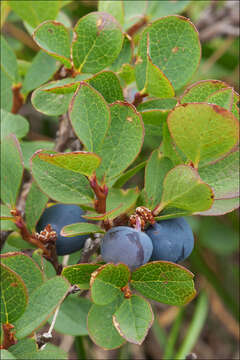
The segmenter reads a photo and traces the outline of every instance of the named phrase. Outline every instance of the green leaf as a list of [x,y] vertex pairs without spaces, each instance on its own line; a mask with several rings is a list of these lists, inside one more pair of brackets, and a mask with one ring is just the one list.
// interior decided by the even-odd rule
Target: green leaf
[[1,57],[1,69],[5,74],[11,82],[11,84],[16,83],[18,79],[18,68],[16,56],[13,50],[9,45],[3,36],[1,36],[1,41],[0,39],[1,47],[1,52],[2,56]]
[[108,129],[110,121],[110,112],[108,106],[106,102],[100,93],[87,84],[82,82],[79,88],[75,94],[72,101],[70,105],[70,110],[69,114],[74,129],[77,135],[84,144],[87,150],[97,153],[97,149],[102,145]]
[[46,162],[39,157],[39,153],[37,151],[32,158],[32,173],[35,180],[40,189],[45,193],[51,198],[62,203],[87,204],[92,201],[93,194],[88,181],[85,176],[74,172]]
[[4,203],[9,205],[13,208],[16,203],[18,194],[22,179],[23,173],[23,164],[21,151],[19,143],[15,135],[12,134],[5,138],[1,142],[1,198]]
[[138,88],[143,90],[146,79],[147,55],[147,41],[149,36],[149,53],[151,56],[152,61],[164,74],[171,83],[175,91],[188,82],[198,67],[201,54],[199,36],[196,29],[189,19],[174,15],[176,16],[168,16],[155,21],[144,30],[139,44],[136,71],[136,77]]
[[128,85],[135,81],[135,70],[133,66],[129,64],[123,64],[121,68],[118,73],[119,78],[123,80],[126,85]]
[[13,252],[15,253],[10,253],[2,255],[1,256],[1,263],[7,266],[12,270],[18,274],[24,282],[26,286],[28,291],[28,295],[31,295],[34,290],[43,283],[43,275],[36,263],[29,256],[19,252]]
[[12,83],[12,81],[1,67],[0,66],[1,88],[1,108],[2,108],[10,112],[12,108],[13,102]]
[[168,121],[169,130],[173,139],[176,144],[193,163],[195,167],[197,167],[215,160],[221,157],[237,145],[238,139],[239,123],[232,113],[225,109],[217,105],[209,104],[198,104],[187,104],[178,106],[169,114]]
[[91,275],[94,271],[100,267],[102,265],[92,264],[78,264],[76,265],[71,265],[64,268],[62,272],[62,275],[67,278],[67,279],[72,285],[76,284],[79,288],[84,289],[89,289],[90,285],[90,281]]
[[71,237],[79,235],[91,234],[96,233],[104,233],[105,231],[103,230],[98,226],[94,224],[88,223],[78,222],[80,223],[76,223],[69,225],[64,226],[61,230],[61,235],[65,237]]
[[0,206],[0,210],[1,220],[0,219],[1,226],[1,230],[3,231],[16,230],[17,228],[15,224],[12,220],[14,220],[13,216],[11,215],[10,210],[6,205],[1,204]]
[[6,350],[2,349],[1,351],[0,349],[0,358],[3,360],[15,360],[16,358],[13,354]]
[[89,335],[93,342],[102,348],[106,350],[117,348],[124,344],[125,340],[121,337],[115,327],[114,328],[112,317],[120,305],[123,300],[123,296],[117,298],[114,302],[104,306],[93,304],[90,310],[88,315],[87,324]]
[[93,302],[98,305],[106,305],[112,302],[121,295],[121,290],[128,282],[130,278],[130,271],[128,267],[124,264],[116,264],[118,265],[110,264],[106,264],[97,269],[96,271],[91,274],[90,286],[91,290],[91,297]]
[[58,60],[63,63],[66,68],[71,68],[72,66],[70,56],[70,35],[68,29],[64,25],[59,22],[55,21],[46,21],[39,25],[33,34],[33,38],[39,47],[44,51]]
[[81,336],[88,335],[87,324],[87,315],[90,308],[91,304],[90,300],[86,298],[82,298],[77,294],[66,297],[60,308],[54,328],[57,331],[61,333],[73,336]]
[[214,200],[214,202],[212,206],[209,210],[198,212],[197,211],[194,215],[213,216],[217,216],[224,215],[234,210],[239,208],[240,204],[239,203],[239,197],[236,197],[234,198],[218,199]]
[[142,294],[148,298],[161,302],[172,305],[180,306],[186,304],[194,298],[196,294],[194,287],[193,274],[182,266],[166,261],[156,261],[143,265],[132,273],[131,285]]
[[145,167],[146,163],[146,161],[144,161],[142,162],[124,173],[118,177],[117,181],[113,184],[114,188],[120,188],[130,179],[142,169]]
[[121,203],[117,208],[110,211],[105,212],[104,214],[100,214],[91,210],[89,211],[91,211],[89,215],[82,215],[82,217],[88,220],[92,221],[97,221],[109,219],[110,217],[115,218],[115,212],[117,212],[121,207]]
[[107,182],[118,175],[119,175],[135,160],[141,149],[143,141],[144,133],[143,123],[139,114],[132,105],[125,102],[118,102],[110,105],[111,119],[111,123],[101,148],[97,153],[99,154],[103,161],[97,171],[97,175],[100,177],[105,176]]
[[129,65],[129,67],[133,56],[133,45],[131,37],[130,37],[126,34],[125,33],[122,49],[119,55],[112,65],[111,63],[110,69],[114,71],[117,71],[123,68],[124,65]]
[[16,337],[20,339],[25,337],[41,326],[49,317],[53,312],[58,305],[62,302],[69,288],[69,284],[63,277],[57,276],[45,282],[40,286],[31,294],[27,308],[23,315],[18,320],[15,324],[16,326]]
[[21,277],[7,266],[3,264],[0,264],[1,272],[1,316],[0,320],[1,324],[6,323],[12,323],[16,321],[24,312],[27,305],[28,299],[27,290],[25,285]]
[[55,346],[51,344],[47,344],[43,349],[39,350],[36,343],[33,339],[27,338],[19,341],[14,345],[10,348],[11,352],[15,357],[17,359],[26,360],[24,359],[33,360],[41,360],[39,359],[46,360],[67,360],[67,353],[58,347]]
[[33,105],[36,109],[38,111],[44,113],[44,114],[53,116],[56,115],[61,115],[67,112],[69,104],[72,98],[72,93],[58,94],[44,91],[42,90],[48,89],[49,85],[49,84],[45,85],[44,85],[37,89],[33,92],[31,100]]
[[50,153],[38,152],[38,157],[42,160],[46,162],[64,169],[68,170],[85,175],[86,176],[91,176],[95,171],[99,165],[101,160],[97,154],[80,151],[74,151],[76,152],[62,153]]
[[153,312],[150,304],[146,300],[141,297],[136,295],[132,295],[129,299],[125,299],[120,306],[113,316],[113,322],[116,329],[118,330],[119,334],[129,342],[139,345],[142,344],[149,330],[152,325],[154,318]]
[[3,109],[1,109],[1,138],[3,138],[11,134],[12,133],[14,133],[17,138],[21,138],[25,136],[28,132],[29,130],[29,126],[28,122],[25,118],[20,115],[16,115],[9,112]]
[[[56,60],[47,54],[40,50],[34,58],[29,68],[28,69],[23,82],[22,87],[22,91],[25,95],[26,94],[33,90],[37,88],[50,79],[57,70],[57,64]],[[41,71],[38,70],[41,69]]]
[[2,250],[2,254],[4,254],[10,252],[16,252],[21,251],[24,249],[36,249],[36,247],[22,239],[21,234],[20,236],[19,232],[14,231],[9,234],[5,242]]
[[20,145],[21,145],[22,155],[23,155],[24,167],[29,170],[30,170],[30,160],[34,153],[39,150],[41,149],[48,150],[52,150],[54,147],[54,143],[49,141],[22,141]]
[[234,93],[234,91],[231,87],[225,89],[221,89],[214,93],[209,96],[206,101],[208,103],[215,104],[220,106],[232,112]]
[[145,184],[144,189],[146,193],[147,202],[146,206],[150,208],[150,209],[154,209],[156,205],[160,202],[163,190],[163,182],[166,174],[173,168],[173,164],[169,158],[163,156],[163,154],[158,150],[154,150],[151,155],[147,163],[145,170]]
[[221,89],[230,87],[227,84],[221,81],[217,80],[202,80],[200,81],[195,83],[188,87],[180,98],[180,103],[182,104],[186,103],[199,102],[207,102],[208,97],[215,92]]
[[60,80],[54,81],[49,82],[44,88],[43,91],[58,94],[66,94],[71,93],[73,94],[77,89],[83,80],[87,80],[92,76],[89,74],[78,74],[74,79],[68,77]]
[[96,73],[107,67],[109,65],[115,60],[121,51],[123,40],[123,35],[119,25],[114,17],[106,13],[93,12],[81,18],[76,25],[74,29],[75,35],[72,45],[72,53],[74,65],[79,72]]
[[168,127],[167,122],[163,122],[162,127],[162,133],[163,137],[162,142],[159,148],[159,149],[163,154],[165,156],[169,158],[170,158],[174,165],[178,165],[187,162],[187,160],[185,156],[174,143],[169,131]]
[[177,102],[176,98],[170,98],[166,99],[158,99],[148,100],[138,105],[137,110],[142,112],[148,110],[170,110],[174,108],[177,103]]
[[59,10],[59,2],[57,1],[48,1],[47,7],[45,1],[37,1],[33,0],[21,1],[22,2],[10,0],[12,1],[8,1],[9,4],[13,11],[17,13],[21,18],[21,19],[25,21],[34,28],[36,27],[42,22],[46,20],[51,20],[55,19]]
[[214,192],[215,199],[225,199],[229,198],[238,197],[239,193],[239,185],[238,181],[239,167],[239,151],[235,151],[222,159],[216,162],[206,166],[201,167],[199,170],[199,174],[203,181],[211,186]]
[[174,94],[174,89],[171,83],[161,70],[160,71],[159,67],[154,64],[150,56],[149,49],[150,44],[149,43],[149,34],[148,36],[147,52],[146,67],[146,74],[144,88],[140,91],[143,93],[147,93],[150,95],[155,96],[161,98],[170,98],[174,97],[175,93]]
[[31,187],[28,193],[25,206],[25,214],[26,222],[27,226],[30,231],[34,231],[35,230],[35,226],[42,214],[46,206],[48,201],[48,197],[42,192],[36,184],[35,182],[32,182]]
[[103,71],[93,76],[93,77],[87,80],[88,83],[103,96],[107,103],[112,103],[118,100],[124,100],[123,91],[121,87],[120,82],[118,78],[114,72],[110,71]]
[[108,217],[110,219],[112,219],[123,213],[127,213],[132,210],[136,203],[139,193],[138,189],[117,189],[111,188],[109,191],[106,203],[106,208],[108,213],[114,210],[114,212],[110,213]]
[[44,277],[44,280],[50,279],[56,276],[56,272],[52,264],[47,260],[43,257],[43,252],[42,250],[38,248],[33,252],[32,257],[34,260],[38,265],[43,273]]
[[174,1],[148,1],[147,13],[151,18],[151,20],[154,20],[160,17],[166,16],[168,15],[179,14],[183,12],[190,3],[192,1],[188,0],[178,0]]
[[163,186],[162,197],[161,201],[156,211],[156,214],[160,212],[163,209],[180,209],[182,214],[184,213],[189,215],[194,212],[208,210],[212,205],[214,196],[212,190],[209,185],[203,182],[199,176],[196,170],[186,165],[179,165],[170,170],[167,174],[163,182]]
[[121,1],[114,2],[110,0],[110,1],[103,0],[99,0],[98,3],[98,11],[108,13],[115,17],[116,20],[121,24],[125,23],[124,22],[124,13],[123,2]]

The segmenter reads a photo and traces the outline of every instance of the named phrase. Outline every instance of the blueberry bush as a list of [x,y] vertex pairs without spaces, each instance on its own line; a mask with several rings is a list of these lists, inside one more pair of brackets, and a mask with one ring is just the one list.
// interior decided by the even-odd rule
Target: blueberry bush
[[[191,1],[99,1],[96,11],[78,11],[74,21],[67,10],[72,1],[2,1],[3,21],[20,21],[24,41],[30,43],[30,49],[24,60],[15,42],[1,36],[1,228],[6,237],[1,256],[1,354],[3,359],[67,359],[67,353],[51,343],[53,329],[61,333],[75,336],[81,346],[81,337],[88,335],[93,342],[103,349],[116,349],[127,342],[141,345],[153,324],[155,304],[160,303],[177,306],[181,309],[198,295],[197,307],[194,319],[196,338],[205,319],[208,306],[205,292],[195,288],[192,272],[180,263],[189,257],[194,247],[194,218],[208,219],[230,213],[238,208],[238,168],[239,96],[229,84],[220,80],[206,79],[194,82],[201,59],[201,45],[197,28],[187,17],[180,15],[189,5]],[[48,133],[43,131],[29,132],[28,116],[22,110],[27,104],[48,129]],[[204,268],[206,279],[213,276],[196,249],[191,258],[197,272]],[[183,342],[175,358],[184,360],[194,344],[190,341]],[[50,136],[52,124],[57,124],[58,130],[54,139]],[[224,293],[223,297],[232,310],[228,294]],[[173,356],[168,346],[166,359]],[[80,349],[80,357],[85,358]]]

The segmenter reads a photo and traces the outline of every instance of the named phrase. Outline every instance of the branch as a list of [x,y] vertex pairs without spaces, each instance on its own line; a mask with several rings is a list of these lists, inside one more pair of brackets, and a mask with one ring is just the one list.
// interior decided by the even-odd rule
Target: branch
[[144,26],[148,23],[148,18],[145,16],[144,15],[141,19],[127,30],[127,34],[132,37],[137,32]]
[[106,201],[108,193],[108,188],[105,184],[102,186],[99,185],[96,176],[96,174],[94,174],[89,180],[91,188],[92,188],[95,194],[97,199],[95,201],[95,210],[99,213],[104,214],[106,211]]

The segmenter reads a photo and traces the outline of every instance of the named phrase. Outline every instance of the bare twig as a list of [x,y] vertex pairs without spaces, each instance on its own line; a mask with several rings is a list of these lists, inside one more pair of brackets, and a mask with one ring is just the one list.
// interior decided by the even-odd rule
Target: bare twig
[[205,42],[210,40],[218,36],[230,36],[234,37],[239,36],[239,1],[227,1],[223,7],[219,8],[216,6],[217,2],[213,0],[208,8],[203,12],[196,25],[200,33],[200,38],[201,42]]
[[78,263],[88,263],[88,262],[90,258],[98,249],[100,245],[100,237],[99,237],[95,235],[95,238],[88,238],[85,242],[84,249],[83,247],[81,258]]

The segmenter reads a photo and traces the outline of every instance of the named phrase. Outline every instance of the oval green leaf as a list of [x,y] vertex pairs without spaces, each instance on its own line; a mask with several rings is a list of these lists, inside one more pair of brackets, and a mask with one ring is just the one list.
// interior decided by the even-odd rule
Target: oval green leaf
[[54,21],[45,21],[37,27],[33,34],[33,38],[39,47],[44,51],[55,58],[63,63],[66,68],[71,68],[72,64],[71,65],[70,52],[70,35],[68,29],[62,24],[58,22]]
[[147,55],[147,40],[149,36],[149,53],[151,56],[152,61],[163,73],[171,83],[174,89],[176,90],[180,88],[189,81],[196,70],[199,64],[201,54],[201,50],[198,33],[196,29],[189,19],[177,15],[164,17],[155,21],[144,30],[139,44],[136,71],[136,77],[138,88],[143,89],[146,79]]
[[88,151],[96,152],[101,146],[103,142],[110,124],[110,112],[107,104],[102,95],[86,83],[82,82],[80,86],[74,95],[73,99],[70,105],[69,111],[69,115],[75,132],[80,139],[83,143]]
[[129,342],[139,345],[142,344],[146,336],[154,321],[154,317],[152,309],[150,304],[146,300],[141,297],[136,295],[132,295],[129,299],[125,299],[120,306],[113,316],[113,322],[116,329],[118,330],[119,334]]
[[94,343],[106,350],[114,349],[119,347],[125,343],[125,339],[120,336],[113,323],[112,317],[120,305],[123,300],[123,297],[118,297],[115,301],[105,306],[93,304],[89,312],[87,321],[87,325],[90,337]]
[[67,278],[67,279],[72,285],[76,284],[79,288],[84,289],[88,289],[90,286],[90,282],[91,274],[102,265],[92,264],[78,264],[76,265],[71,265],[64,268],[62,272],[62,275]]
[[122,264],[115,265],[113,264],[106,264],[97,269],[96,271],[91,274],[90,286],[91,290],[91,297],[93,302],[98,305],[106,305],[110,303],[115,300],[115,298],[121,295],[121,288],[125,286],[128,282],[130,277],[130,270],[126,265]]
[[77,152],[61,153],[51,153],[39,152],[38,157],[42,160],[46,162],[64,169],[68,170],[85,175],[86,176],[91,176],[95,171],[100,164],[101,160],[97,154],[81,151],[75,151]]
[[86,177],[78,173],[65,169],[42,160],[38,155],[44,152],[36,152],[31,160],[31,167],[33,176],[37,184],[43,192],[47,194],[51,198],[62,203],[85,204],[91,203],[93,198],[93,194],[88,181]]
[[23,173],[24,167],[23,169],[23,164],[22,155],[19,143],[15,135],[11,134],[3,139],[1,142],[1,198],[4,203],[9,205],[13,208],[15,206],[22,179]]
[[71,237],[75,236],[82,235],[97,233],[104,233],[105,231],[98,226],[94,224],[88,223],[78,222],[80,223],[76,223],[69,225],[64,226],[61,230],[61,235],[65,237]]
[[13,252],[6,254],[0,256],[1,262],[3,264],[7,266],[12,270],[14,271],[21,277],[27,287],[28,293],[30,296],[34,290],[43,283],[43,275],[36,263],[29,256],[19,252]]
[[72,45],[72,53],[74,65],[79,72],[90,73],[96,73],[107,67],[109,65],[116,59],[121,50],[123,41],[123,34],[118,23],[117,22],[114,17],[109,14],[100,12],[92,12],[79,20],[74,29],[75,35]]
[[208,210],[211,206],[213,202],[214,195],[212,190],[209,185],[208,185],[202,181],[196,170],[189,166],[185,165],[179,165],[170,170],[167,174],[163,182],[162,198],[160,203],[154,211],[156,215],[164,209],[172,210],[170,209],[180,209],[181,214],[189,214],[193,213],[197,211],[201,211]]
[[217,105],[200,103],[186,104],[177,106],[168,116],[168,126],[172,137],[177,146],[178,146],[192,163],[197,167],[210,162],[216,160],[225,154],[238,144],[239,123],[232,113],[225,109]]
[[3,109],[1,109],[1,138],[3,138],[11,134],[12,133],[14,133],[16,137],[20,139],[21,138],[25,136],[28,132],[29,130],[29,126],[28,122],[25,118],[20,115],[13,114]]
[[36,183],[36,182],[33,181],[30,188],[29,193],[28,191],[25,207],[25,213],[26,223],[28,228],[31,232],[35,230],[35,226],[42,214],[47,204],[48,200],[48,196],[45,195],[39,188]]
[[101,177],[105,176],[106,182],[111,181],[111,179],[119,175],[134,161],[141,149],[143,143],[144,131],[143,123],[140,115],[132,105],[126,102],[117,102],[110,105],[111,117],[111,121],[110,126],[104,140],[101,148],[99,147],[98,153],[102,159],[102,162],[100,166],[97,170],[97,175]]
[[194,298],[196,294],[194,287],[193,274],[182,266],[166,261],[156,261],[143,265],[132,273],[131,285],[142,294],[148,298],[167,304],[179,306],[186,304]]
[[15,324],[16,328],[16,336],[19,340],[25,337],[41,326],[49,317],[53,312],[58,305],[62,302],[69,288],[70,284],[64,278],[59,276],[55,276],[55,277],[45,282],[40,286],[31,294],[27,308],[23,315],[18,320]]
[[28,300],[28,296],[26,287],[22,279],[16,272],[12,270],[7,266],[3,264],[0,264],[1,272],[1,307],[0,320],[1,324],[8,323],[12,323],[16,321],[24,312],[27,305]]

